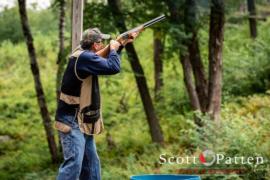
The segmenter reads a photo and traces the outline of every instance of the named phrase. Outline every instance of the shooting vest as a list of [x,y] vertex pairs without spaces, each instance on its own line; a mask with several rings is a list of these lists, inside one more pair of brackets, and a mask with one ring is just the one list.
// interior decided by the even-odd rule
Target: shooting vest
[[78,76],[77,69],[76,70],[78,60],[80,56],[84,51],[80,49],[76,49],[71,56],[75,57],[75,61],[74,70],[76,77],[82,82],[81,84],[80,97],[72,96],[65,94],[61,91],[60,98],[61,100],[68,104],[79,104],[79,107],[75,116],[77,116],[78,124],[81,132],[82,132],[89,135],[99,134],[103,131],[104,127],[103,122],[101,110],[100,98],[98,81],[98,77],[90,75],[84,79],[82,79]]

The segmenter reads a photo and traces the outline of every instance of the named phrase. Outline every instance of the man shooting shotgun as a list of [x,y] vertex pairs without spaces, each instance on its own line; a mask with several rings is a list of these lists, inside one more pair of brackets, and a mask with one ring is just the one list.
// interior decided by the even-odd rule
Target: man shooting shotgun
[[110,38],[110,35],[104,34],[97,28],[90,28],[84,31],[80,45],[71,55],[62,80],[60,97],[59,98],[56,114],[56,121],[55,126],[59,133],[63,151],[64,158],[64,162],[61,164],[57,178],[59,180],[73,180],[77,179],[86,180],[90,179],[95,180],[101,180],[99,158],[97,153],[93,135],[101,133],[104,127],[101,112],[101,107],[98,77],[100,75],[112,75],[120,72],[120,52],[125,45],[134,41],[135,39],[144,28],[151,26],[151,25],[164,19],[164,14],[146,23],[128,31],[118,36],[116,40],[111,40],[109,45],[107,45],[104,49],[102,40]]

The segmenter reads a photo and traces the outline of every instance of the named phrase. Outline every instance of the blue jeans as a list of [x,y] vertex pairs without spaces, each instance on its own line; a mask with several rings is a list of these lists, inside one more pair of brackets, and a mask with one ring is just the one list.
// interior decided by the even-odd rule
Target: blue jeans
[[64,116],[61,120],[66,124],[72,127],[72,130],[68,133],[64,133],[59,131],[63,152],[64,158],[64,162],[61,164],[57,178],[57,180],[78,180],[76,179],[85,180],[101,180],[100,169],[100,163],[95,144],[94,137],[89,135],[83,134],[80,130],[77,122],[75,116]]

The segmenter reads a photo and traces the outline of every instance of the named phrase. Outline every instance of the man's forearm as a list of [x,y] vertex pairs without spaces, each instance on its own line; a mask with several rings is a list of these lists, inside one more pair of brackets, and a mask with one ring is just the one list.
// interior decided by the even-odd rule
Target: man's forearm
[[108,58],[107,57],[110,51],[110,45],[107,45],[107,46],[95,53],[98,55],[104,58]]

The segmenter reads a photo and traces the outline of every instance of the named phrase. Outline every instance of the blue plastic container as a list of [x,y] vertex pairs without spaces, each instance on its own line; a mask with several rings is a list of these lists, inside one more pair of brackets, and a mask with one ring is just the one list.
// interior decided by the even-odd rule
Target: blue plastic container
[[191,175],[160,175],[156,174],[158,175],[140,175],[132,176],[131,175],[130,180],[201,180],[199,176]]

